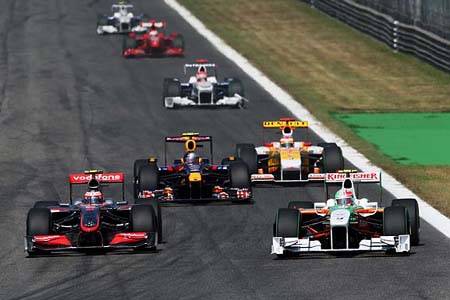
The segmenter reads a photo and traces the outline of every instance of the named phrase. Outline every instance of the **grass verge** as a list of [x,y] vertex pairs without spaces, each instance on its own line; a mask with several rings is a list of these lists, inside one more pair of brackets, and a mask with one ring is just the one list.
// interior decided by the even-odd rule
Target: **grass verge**
[[441,166],[401,165],[384,155],[374,146],[355,134],[352,129],[332,116],[337,113],[372,112],[450,112],[450,76],[411,56],[399,53],[395,54],[386,46],[321,13],[298,0],[235,0],[231,1],[215,0],[178,0],[189,10],[230,45],[237,50],[305,106],[323,123],[378,165],[386,170],[436,208],[450,217],[450,186],[447,182],[450,166]]

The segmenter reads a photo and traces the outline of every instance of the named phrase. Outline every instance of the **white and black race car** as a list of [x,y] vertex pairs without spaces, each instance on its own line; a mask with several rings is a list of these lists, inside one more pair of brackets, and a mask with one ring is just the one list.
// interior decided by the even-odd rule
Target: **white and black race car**
[[202,59],[193,64],[184,64],[184,74],[189,76],[189,80],[184,83],[177,78],[168,78],[164,79],[163,92],[163,104],[166,108],[170,108],[194,106],[202,106],[207,107],[224,106],[242,108],[248,100],[244,96],[244,88],[241,81],[236,78],[226,78],[221,83],[217,78],[217,73],[216,64],[208,62]]
[[102,15],[98,15],[97,26],[97,34],[101,35],[106,34],[113,34],[135,32],[144,32],[148,29],[140,23],[145,22],[144,15],[134,15],[133,10],[134,6],[130,4],[126,4],[126,1],[122,1],[117,4],[113,4],[111,7],[113,14],[112,16]]

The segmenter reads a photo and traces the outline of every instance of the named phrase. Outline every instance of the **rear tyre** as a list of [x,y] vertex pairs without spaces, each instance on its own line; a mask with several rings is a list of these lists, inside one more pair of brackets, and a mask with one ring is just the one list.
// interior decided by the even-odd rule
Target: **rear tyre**
[[341,170],[344,169],[344,159],[343,157],[341,148],[333,146],[329,146],[324,148],[322,156],[323,156],[323,172],[328,173],[333,173],[337,171],[337,170]]
[[31,208],[28,213],[27,218],[27,236],[44,235],[48,235],[51,231],[51,213],[49,209],[41,207],[39,208]]
[[236,146],[235,155],[247,164],[249,173],[252,174],[256,174],[257,172],[258,166],[258,162],[257,153],[255,149],[255,145],[253,144],[237,144]]
[[130,49],[135,49],[137,46],[137,40],[136,42],[135,38],[129,36],[125,36],[123,40],[123,46],[122,50],[124,51]]
[[305,201],[292,201],[288,203],[288,208],[293,209],[297,209],[297,210],[301,208],[307,209],[311,209],[314,208],[314,204],[313,202]]
[[178,48],[184,50],[185,46],[185,42],[184,37],[180,34],[179,34],[173,38],[172,47],[174,48]]
[[283,208],[278,209],[275,221],[274,236],[278,237],[293,238],[298,238],[299,234],[300,217],[301,217],[300,213],[295,209]]
[[147,159],[137,159],[139,160],[135,160],[133,168],[133,177],[136,178],[137,178],[140,170],[142,166],[148,165],[149,164],[149,160]]
[[34,204],[33,208],[41,208],[56,207],[54,206],[59,207],[60,205],[58,201],[38,201]]
[[165,100],[166,97],[181,97],[181,84],[179,80],[175,78],[165,78],[163,84],[163,106],[167,108],[169,108],[170,107],[166,107]]
[[131,212],[131,220],[132,228],[133,232],[138,232],[157,233],[157,227],[155,213],[151,205],[137,205],[132,207]]
[[247,164],[241,161],[236,161],[230,165],[229,168],[229,173],[231,185],[232,188],[250,188],[250,179]]
[[235,78],[230,78],[228,79],[229,83],[227,91],[227,95],[228,97],[232,97],[236,94],[240,95],[240,96],[244,97],[244,88],[242,83],[239,79]]
[[162,224],[162,220],[161,209],[159,200],[155,199],[136,199],[134,204],[148,205],[152,206],[152,207],[154,211],[156,220],[158,235],[158,244],[161,244],[163,240]]
[[137,191],[138,193],[144,191],[144,190],[153,191],[157,189],[158,188],[159,178],[159,171],[157,166],[156,163],[150,163],[147,165],[141,166],[141,167],[138,174]]
[[105,26],[109,25],[108,19],[107,16],[102,15],[98,15],[97,18],[97,26]]
[[384,209],[383,220],[383,234],[387,236],[394,236],[406,234],[409,234],[408,213],[407,208],[400,206],[392,206]]
[[408,214],[409,218],[409,222],[411,233],[411,245],[415,246],[419,245],[420,241],[420,222],[419,209],[418,204],[416,199],[396,199],[392,201],[392,207],[403,207],[407,209]]

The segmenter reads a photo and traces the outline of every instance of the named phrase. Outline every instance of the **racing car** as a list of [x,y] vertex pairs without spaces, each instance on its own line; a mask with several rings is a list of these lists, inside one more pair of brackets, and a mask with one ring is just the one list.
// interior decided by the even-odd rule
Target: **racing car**
[[[81,251],[119,249],[156,249],[157,244],[161,242],[161,217],[159,203],[150,199],[143,205],[129,205],[124,199],[124,173],[104,173],[100,170],[88,170],[81,174],[69,174],[70,192],[70,203],[60,203],[56,201],[37,201],[29,211],[27,217],[25,243],[25,249],[29,255],[44,254],[60,251]],[[102,187],[107,184],[114,184],[116,183],[122,184],[122,201],[115,201],[105,198]],[[73,185],[87,185],[87,190],[82,198],[73,199]]]
[[320,143],[316,145],[305,141],[294,141],[293,134],[295,129],[301,128],[307,130],[309,122],[305,121],[296,120],[292,118],[282,118],[277,121],[267,121],[263,122],[263,129],[280,129],[282,137],[278,141],[266,143],[262,146],[257,147],[253,144],[237,144],[236,149],[235,156],[248,164],[252,183],[284,184],[314,181],[323,181],[325,172],[333,172],[344,169],[344,161],[341,148],[334,143]]
[[328,198],[328,185],[337,184],[341,186],[334,197],[329,198],[326,202],[314,203],[307,201],[298,201],[290,202],[288,208],[282,208],[278,209],[273,226],[272,253],[282,257],[289,254],[307,252],[324,252],[379,251],[393,253],[409,253],[412,246],[419,245],[420,222],[418,205],[416,199],[396,199],[392,201],[392,206],[380,208],[377,201],[371,202],[366,198],[359,198],[355,184],[368,183],[379,185],[381,191],[381,172],[357,172],[355,173],[326,173],[325,183]]
[[185,44],[184,37],[175,31],[168,36],[165,33],[166,23],[153,20],[146,22],[141,22],[141,26],[148,29],[143,33],[138,33],[132,32],[127,35],[129,36],[124,37],[122,55],[126,58],[172,56],[183,56]]
[[165,108],[190,107],[212,107],[225,106],[237,108],[242,108],[248,100],[244,96],[244,88],[240,80],[236,78],[225,78],[224,81],[218,81],[217,76],[217,66],[213,63],[209,63],[204,59],[199,59],[194,63],[184,64],[184,75],[190,76],[188,82],[181,82],[179,78],[168,78],[164,79],[163,88],[163,104]]
[[[231,162],[224,165],[213,163],[212,142],[212,136],[202,136],[197,133],[191,132],[176,136],[165,137],[165,156],[164,165],[158,167],[156,158],[136,160],[134,164],[134,180],[135,196],[139,199],[157,199],[163,204],[203,201],[222,201],[249,202],[252,195],[247,165],[243,162],[236,160],[232,157],[226,159]],[[185,150],[183,156],[174,160],[172,164],[167,163],[167,146],[174,143],[184,144]],[[200,156],[197,149],[209,144],[210,158]]]
[[129,4],[125,1],[120,1],[120,2],[111,6],[113,14],[112,16],[103,15],[99,15],[97,21],[97,34],[101,35],[106,34],[117,34],[133,32],[143,32],[147,31],[147,27],[141,25],[141,22],[146,21],[146,19],[143,14],[138,16],[134,15],[131,11],[134,7],[133,5]]

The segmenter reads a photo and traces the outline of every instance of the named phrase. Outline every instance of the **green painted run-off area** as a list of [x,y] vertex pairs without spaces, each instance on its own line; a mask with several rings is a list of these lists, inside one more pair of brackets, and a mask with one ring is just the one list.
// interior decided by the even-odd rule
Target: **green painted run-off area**
[[359,113],[355,114],[336,114],[335,117],[339,120],[345,123],[354,130],[356,134],[373,144],[382,152],[396,161],[402,164],[443,165],[450,165],[450,113]]

